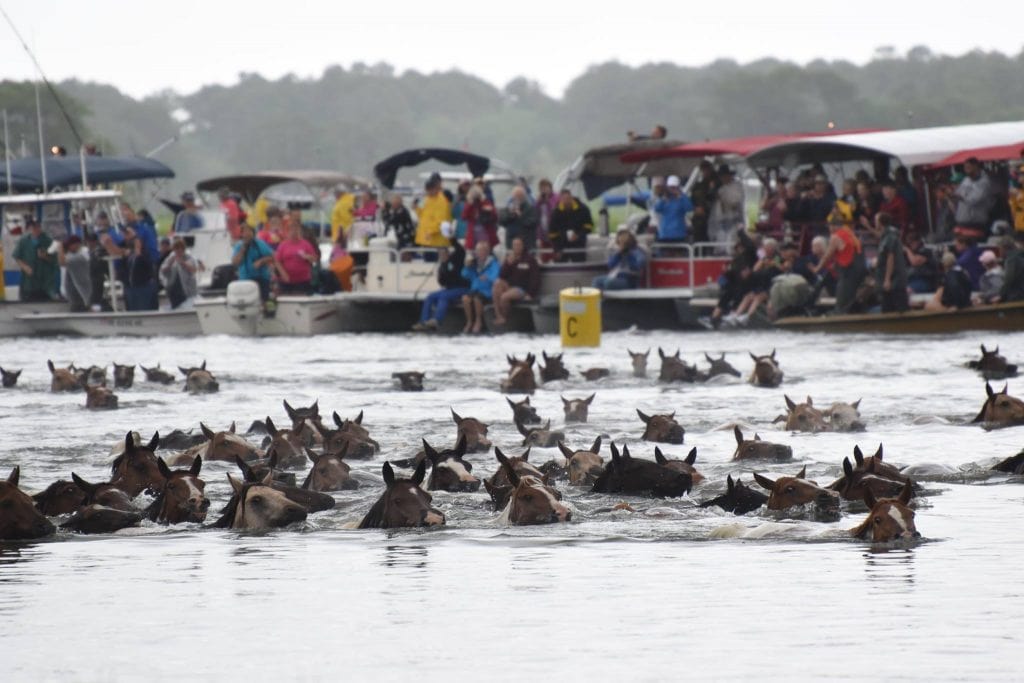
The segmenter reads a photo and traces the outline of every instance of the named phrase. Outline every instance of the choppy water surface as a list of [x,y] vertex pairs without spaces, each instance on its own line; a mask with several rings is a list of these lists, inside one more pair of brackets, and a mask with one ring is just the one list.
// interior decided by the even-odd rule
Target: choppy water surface
[[[590,384],[578,376],[540,388],[533,401],[541,415],[562,426],[561,395],[582,397],[596,390],[588,424],[566,426],[568,443],[583,448],[600,433],[629,444],[634,456],[653,457],[635,412],[675,412],[687,431],[685,445],[662,448],[680,458],[695,444],[705,481],[683,500],[632,500],[636,512],[607,512],[617,500],[562,487],[575,512],[571,524],[511,529],[499,526],[484,494],[434,494],[449,527],[435,531],[350,531],[381,490],[380,462],[414,455],[422,437],[439,446],[455,440],[449,407],[492,424],[491,438],[507,452],[520,453],[520,439],[498,386],[508,354],[557,350],[557,338],[446,339],[363,335],[308,339],[0,340],[0,364],[25,369],[17,389],[0,391],[0,471],[22,466],[22,488],[33,493],[73,470],[90,481],[107,480],[111,446],[130,428],[148,434],[178,428],[245,426],[267,414],[286,424],[281,399],[351,416],[364,409],[366,425],[383,446],[380,458],[353,463],[363,488],[334,494],[340,505],[297,528],[259,535],[150,524],[112,536],[74,537],[0,547],[0,655],[7,679],[175,679],[185,676],[457,680],[519,678],[529,674],[600,680],[875,678],[1003,680],[1020,677],[1021,565],[1024,543],[1019,527],[1024,488],[1003,476],[989,477],[980,471],[1021,448],[1024,428],[988,432],[966,425],[984,400],[984,381],[961,365],[978,354],[978,342],[997,343],[1012,361],[1024,361],[1024,334],[900,339],[763,334],[609,334],[600,349],[567,351],[569,368],[611,367],[613,376]],[[736,421],[794,449],[793,464],[758,466],[766,474],[795,473],[803,464],[820,484],[831,481],[856,442],[868,452],[884,441],[886,459],[899,464],[938,463],[954,470],[946,480],[930,482],[916,521],[927,541],[910,548],[880,549],[847,538],[864,513],[849,512],[836,524],[769,517],[765,512],[738,517],[693,505],[722,491],[727,472],[750,480],[751,467],[730,463],[735,437],[720,426]],[[194,365],[205,359],[222,384],[220,394],[197,397],[139,380],[120,394],[122,409],[100,414],[84,410],[84,395],[49,394],[48,358],[58,363]],[[747,352],[776,350],[787,379],[781,389],[757,389],[737,380],[700,385],[658,385],[657,346],[704,364],[702,351],[722,352],[745,373],[752,365]],[[784,410],[783,392],[823,404],[860,398],[868,433],[803,435],[783,432],[771,421]],[[209,463],[202,470],[215,511],[228,498],[225,463]],[[398,370],[426,371],[426,392],[399,393],[389,375]],[[653,348],[650,379],[632,378],[626,348]],[[493,454],[468,456],[479,474],[495,470]],[[557,449],[533,449],[532,463],[559,457]],[[740,538],[707,540],[728,524]],[[1024,379],[1011,383],[1011,393],[1024,394]]]

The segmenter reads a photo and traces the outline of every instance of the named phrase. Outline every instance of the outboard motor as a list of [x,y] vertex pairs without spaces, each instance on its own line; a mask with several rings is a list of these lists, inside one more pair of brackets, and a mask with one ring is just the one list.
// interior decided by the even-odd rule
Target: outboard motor
[[262,305],[258,283],[251,280],[237,280],[228,284],[226,294],[226,305],[229,315],[244,329],[254,335],[262,313]]

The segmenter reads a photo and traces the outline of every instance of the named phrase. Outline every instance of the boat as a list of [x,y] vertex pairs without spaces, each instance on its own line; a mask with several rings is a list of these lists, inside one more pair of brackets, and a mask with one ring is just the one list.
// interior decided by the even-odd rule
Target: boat
[[307,336],[342,332],[338,295],[281,296],[276,301],[276,309],[273,316],[266,315],[260,298],[258,286],[254,281],[236,281],[230,283],[224,296],[198,298],[195,303],[195,315],[202,334],[209,335],[221,334],[239,336]]
[[129,336],[140,337],[173,336],[180,337],[201,335],[201,330],[195,310],[97,312],[69,313],[65,312],[33,312],[15,316],[16,321],[29,329],[32,335],[46,336],[55,335],[98,337],[107,336]]
[[945,311],[912,310],[901,313],[877,313],[832,315],[809,317],[787,317],[776,320],[773,326],[777,329],[806,332],[897,334],[948,334],[965,331],[981,330],[988,331],[1024,331],[1024,301],[974,306],[969,308]]

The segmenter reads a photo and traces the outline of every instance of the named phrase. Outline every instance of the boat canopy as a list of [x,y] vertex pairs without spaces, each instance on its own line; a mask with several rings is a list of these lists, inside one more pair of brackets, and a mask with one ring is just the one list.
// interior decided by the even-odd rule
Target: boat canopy
[[930,165],[930,167],[937,168],[952,166],[962,164],[968,159],[973,157],[982,162],[989,162],[1015,160],[1024,160],[1024,138],[1014,144],[964,149]]
[[857,130],[829,131],[809,133],[772,134],[708,140],[700,142],[691,142],[676,146],[653,149],[629,151],[621,156],[623,163],[640,163],[669,158],[698,158],[724,156],[746,157],[768,147],[790,141],[814,137],[840,135],[875,131],[877,129],[855,129]]
[[419,148],[400,152],[377,163],[373,170],[376,178],[386,189],[394,189],[399,169],[415,166],[430,160],[435,160],[452,166],[466,165],[473,177],[483,177],[491,167],[492,160],[483,156],[463,151],[444,148]]
[[251,204],[269,187],[288,183],[298,183],[308,189],[311,200],[314,189],[331,188],[338,186],[351,190],[369,189],[371,183],[363,178],[328,170],[291,170],[289,171],[267,171],[216,177],[203,180],[196,184],[197,189],[206,192],[214,192],[225,186],[229,191],[238,193],[245,200]]
[[[173,178],[175,174],[170,168],[155,159],[135,156],[120,157],[90,156],[76,157],[48,157],[44,159],[47,189],[83,185],[82,170],[83,158],[86,172],[86,182],[91,185],[155,178]],[[5,169],[0,168],[0,191],[39,192],[43,190],[42,167],[39,158],[26,158],[10,161],[12,181],[8,189]]]
[[786,141],[763,148],[747,157],[748,165],[760,167],[793,167],[814,163],[881,160],[894,158],[907,167],[935,164],[964,150],[1015,144],[1024,139],[1024,121],[1005,122],[859,133],[849,133],[831,136],[812,137]]
[[684,142],[658,139],[645,139],[632,142],[610,145],[589,149],[559,174],[554,183],[557,192],[575,182],[582,182],[586,199],[594,199],[611,189],[631,181],[639,175],[653,176],[678,175],[682,177],[688,176],[697,164],[697,160],[672,157],[643,163],[623,161],[622,156],[632,152],[659,150],[681,146]]

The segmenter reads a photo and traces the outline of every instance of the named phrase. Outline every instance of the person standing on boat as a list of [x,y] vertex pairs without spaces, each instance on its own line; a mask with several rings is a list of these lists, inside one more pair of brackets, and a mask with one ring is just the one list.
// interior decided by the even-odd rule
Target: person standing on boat
[[718,168],[717,175],[721,183],[713,202],[709,219],[709,236],[716,242],[725,243],[729,242],[737,227],[745,226],[744,209],[744,191],[742,183],[737,179],[732,169],[727,164],[723,164]]
[[43,232],[42,225],[32,217],[27,217],[26,222],[27,232],[19,239],[13,255],[22,273],[19,289],[21,301],[45,301],[54,299],[58,272],[55,255],[48,253],[53,241],[51,237]]
[[963,166],[964,176],[954,193],[953,198],[956,202],[955,217],[957,233],[980,239],[988,234],[990,214],[995,200],[995,192],[988,175],[984,172],[978,159],[973,156],[965,161]]
[[691,187],[691,200],[694,206],[691,222],[691,229],[695,242],[706,242],[710,240],[708,227],[711,210],[717,197],[718,190],[721,184],[715,172],[713,164],[707,160],[702,160],[699,166],[699,174],[697,180]]
[[678,242],[685,241],[688,235],[687,224],[687,216],[695,209],[689,197],[682,191],[680,177],[671,174],[666,180],[664,187],[657,186],[654,193],[658,198],[654,205],[654,210],[659,216],[657,238],[659,242]]
[[540,274],[539,265],[535,257],[527,250],[525,240],[521,237],[514,237],[504,262],[501,266],[498,279],[494,283],[492,294],[495,315],[494,322],[498,327],[506,325],[511,305],[517,301],[529,301],[535,299],[539,291],[540,283]]
[[628,230],[624,229],[619,231],[616,236],[616,250],[609,258],[607,263],[609,270],[608,274],[596,277],[592,282],[593,287],[602,290],[617,290],[634,289],[638,287],[647,261],[645,253],[640,248],[634,235]]
[[559,198],[553,191],[553,186],[550,180],[543,178],[538,182],[538,192],[536,200],[537,215],[538,223],[537,228],[538,240],[541,247],[550,247],[549,236],[551,216],[558,204]]
[[[415,239],[415,226],[410,213],[404,205],[401,195],[394,192],[382,209],[382,221],[386,230],[394,234],[396,241],[396,249],[400,251],[413,246]],[[403,254],[403,260],[407,260],[408,254]]]
[[159,262],[161,258],[155,226],[141,219],[127,202],[122,202],[120,206],[121,224],[124,229],[131,228],[141,240],[149,258],[155,263]]
[[831,233],[826,252],[817,266],[811,268],[818,275],[834,261],[837,269],[836,301],[835,312],[840,313],[850,313],[855,303],[857,291],[867,274],[867,269],[860,241],[853,232],[850,220],[842,212],[834,211],[829,217],[828,221]]
[[499,214],[500,223],[505,227],[505,243],[507,248],[511,250],[515,239],[521,239],[526,249],[532,251],[536,248],[537,234],[537,211],[526,190],[522,185],[517,185],[513,189],[509,200],[505,208]]
[[450,247],[441,248],[438,253],[437,279],[441,288],[429,294],[424,300],[419,321],[412,326],[413,331],[437,331],[451,304],[460,300],[469,293],[469,282],[463,275],[466,257],[466,251],[455,235],[456,228],[449,222],[444,222],[441,227],[442,234],[449,240]]
[[259,288],[261,300],[265,302],[269,299],[271,288],[271,268],[274,263],[274,250],[264,241],[256,237],[253,227],[244,222],[240,226],[241,240],[233,247],[232,263],[236,268],[239,280],[251,280],[256,282]]
[[336,200],[332,209],[331,218],[331,238],[332,242],[337,242],[339,234],[347,234],[354,221],[355,197],[353,193],[348,192],[342,187],[335,188],[335,196]]
[[[568,188],[563,188],[559,194],[558,204],[552,213],[548,236],[555,253],[555,262],[583,262],[586,258],[585,251],[588,234],[593,230],[593,221],[591,213],[586,204],[575,197]],[[577,253],[564,253],[568,250],[576,250]]]
[[70,305],[70,312],[76,313],[89,311],[92,298],[90,272],[90,261],[88,253],[83,247],[82,240],[76,235],[72,235],[63,242],[58,253],[59,265],[65,269],[64,284],[64,293]]
[[279,276],[279,294],[309,295],[313,293],[312,277],[313,269],[313,264],[319,262],[319,255],[316,249],[302,236],[302,226],[298,223],[293,221],[289,226],[288,237],[278,245],[274,257],[276,269]]
[[194,193],[190,192],[185,192],[180,196],[183,206],[182,210],[176,215],[173,227],[173,234],[184,234],[201,228],[205,225],[203,219],[199,212]]
[[467,227],[465,245],[467,250],[472,250],[478,242],[486,242],[490,245],[498,243],[497,228],[497,211],[492,201],[486,196],[482,182],[473,186],[467,195],[467,202],[461,217],[466,221]]
[[[888,180],[881,183],[883,200],[879,208],[879,213],[887,213],[891,222],[900,232],[905,232],[910,228],[911,222],[910,208],[902,197],[898,194],[895,182]],[[862,217],[862,223],[867,230],[876,230],[877,213],[873,222]]]
[[1006,254],[1004,261],[1004,280],[997,301],[1002,302],[1020,301],[1024,300],[1024,232],[1014,231],[1013,238],[1015,247]]
[[227,187],[221,187],[218,191],[218,198],[220,202],[220,208],[225,213],[226,227],[233,243],[240,238],[240,225],[243,215],[238,203]]
[[875,282],[880,289],[881,313],[904,312],[909,309],[907,266],[900,237],[900,229],[894,223],[892,216],[883,210],[876,215],[872,232],[879,241],[878,252],[875,264]]
[[415,242],[418,247],[444,247],[449,245],[449,240],[441,232],[442,223],[451,221],[451,204],[442,191],[442,181],[439,174],[435,173],[430,176],[425,185],[425,196],[416,208],[419,221],[417,226]]
[[176,237],[172,245],[172,252],[163,262],[159,269],[160,276],[164,283],[171,308],[177,310],[188,310],[192,308],[198,291],[196,274],[199,269],[199,264],[193,256],[187,253],[184,240]]
[[155,262],[149,258],[142,241],[130,227],[126,231],[124,245],[115,255],[120,255],[124,262],[123,273],[125,306],[128,311],[137,311],[158,310],[158,299]]
[[462,333],[481,334],[484,322],[483,312],[484,306],[492,300],[493,286],[498,277],[500,270],[500,265],[497,259],[491,252],[491,245],[485,241],[479,241],[475,244],[473,260],[465,265],[462,272],[462,277],[469,282],[469,291],[461,298],[467,322]]

